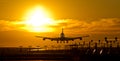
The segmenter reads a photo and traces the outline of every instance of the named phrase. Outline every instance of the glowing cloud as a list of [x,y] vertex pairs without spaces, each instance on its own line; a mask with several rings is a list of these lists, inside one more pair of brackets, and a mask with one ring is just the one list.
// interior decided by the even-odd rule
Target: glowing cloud
[[[88,22],[84,20],[80,20],[82,21],[78,20],[69,19],[59,20],[55,20],[53,21],[57,24],[52,24],[48,26],[49,28],[56,29],[55,33],[57,30],[58,32],[58,27],[59,29],[63,27],[67,30],[74,31],[72,32],[79,33],[83,33],[81,32],[86,33],[84,32],[91,33],[120,33],[120,20],[116,18],[111,18],[109,19],[105,19],[97,20],[89,22]],[[24,31],[22,30],[27,31],[26,28],[25,30],[26,24],[24,22],[20,21],[12,21],[0,20],[0,31],[8,31],[13,30]],[[43,30],[42,28],[41,30]]]

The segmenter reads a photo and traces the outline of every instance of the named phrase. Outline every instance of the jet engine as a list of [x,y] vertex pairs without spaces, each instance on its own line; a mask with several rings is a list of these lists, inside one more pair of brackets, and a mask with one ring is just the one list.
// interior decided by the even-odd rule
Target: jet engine
[[45,40],[45,38],[42,39]]
[[78,38],[81,40],[82,40],[82,37]]

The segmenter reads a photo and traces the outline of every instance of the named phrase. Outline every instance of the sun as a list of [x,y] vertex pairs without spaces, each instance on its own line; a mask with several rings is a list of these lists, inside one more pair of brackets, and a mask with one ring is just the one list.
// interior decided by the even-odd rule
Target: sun
[[24,20],[25,25],[24,29],[25,29],[31,32],[50,32],[54,30],[51,28],[50,29],[50,25],[56,24],[55,23],[51,17],[48,11],[44,9],[44,8],[40,6],[37,6],[27,11],[26,15],[24,16],[25,18],[25,22]]

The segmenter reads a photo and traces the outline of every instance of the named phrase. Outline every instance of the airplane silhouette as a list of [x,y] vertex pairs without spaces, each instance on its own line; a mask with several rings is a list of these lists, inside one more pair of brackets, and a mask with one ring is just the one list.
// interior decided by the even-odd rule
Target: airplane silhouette
[[63,31],[63,27],[62,29],[62,33],[61,31],[60,37],[54,37],[56,38],[47,37],[37,36],[35,36],[39,38],[43,38],[43,40],[44,40],[48,39],[52,41],[57,41],[57,43],[61,42],[59,43],[64,42],[65,44],[65,40],[68,44],[68,41],[73,41],[77,39],[83,40],[81,39],[84,37],[89,37],[89,35],[80,37],[65,37],[65,35]]

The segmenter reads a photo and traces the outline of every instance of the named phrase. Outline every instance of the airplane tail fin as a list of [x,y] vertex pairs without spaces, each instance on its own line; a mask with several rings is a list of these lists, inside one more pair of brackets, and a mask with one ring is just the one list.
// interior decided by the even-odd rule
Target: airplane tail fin
[[64,30],[62,27],[62,32],[63,34],[63,30]]

